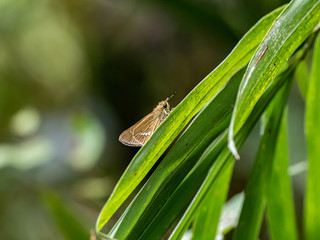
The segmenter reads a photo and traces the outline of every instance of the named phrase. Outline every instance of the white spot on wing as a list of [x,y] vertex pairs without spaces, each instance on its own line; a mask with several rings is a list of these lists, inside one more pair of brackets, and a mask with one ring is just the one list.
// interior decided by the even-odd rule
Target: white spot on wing
[[151,135],[151,131],[147,132],[141,133],[142,136],[147,136]]

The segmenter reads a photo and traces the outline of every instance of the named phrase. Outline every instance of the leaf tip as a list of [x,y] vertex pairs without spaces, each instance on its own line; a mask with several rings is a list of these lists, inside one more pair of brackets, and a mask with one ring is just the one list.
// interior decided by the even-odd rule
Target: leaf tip
[[231,152],[234,156],[236,160],[240,160],[240,156],[235,145],[234,140],[229,138],[228,147]]

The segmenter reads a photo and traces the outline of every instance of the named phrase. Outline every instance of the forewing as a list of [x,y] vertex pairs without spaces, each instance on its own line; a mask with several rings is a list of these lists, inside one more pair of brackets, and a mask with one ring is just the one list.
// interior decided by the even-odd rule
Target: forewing
[[119,137],[119,141],[126,145],[139,147],[144,145],[146,141],[150,138],[153,133],[161,123],[162,122],[157,115],[153,112],[152,112],[128,129],[123,132]]

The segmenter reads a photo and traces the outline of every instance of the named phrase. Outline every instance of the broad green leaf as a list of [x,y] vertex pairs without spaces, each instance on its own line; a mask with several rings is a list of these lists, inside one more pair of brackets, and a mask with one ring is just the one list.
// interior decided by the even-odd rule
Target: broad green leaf
[[306,96],[308,85],[309,75],[306,63],[306,61],[302,61],[297,67],[295,71],[295,75],[299,88],[301,94],[304,99],[306,98]]
[[96,229],[99,232],[106,223],[132,192],[146,175],[164,151],[172,142],[179,133],[186,125],[212,97],[216,95],[223,85],[229,80],[231,76],[248,63],[251,58],[253,53],[270,26],[276,17],[283,8],[279,8],[265,17],[259,22],[246,34],[227,58],[212,72],[182,101],[156,131],[149,140],[140,150],[134,158],[119,181],[116,187],[101,212],[97,220]]
[[245,191],[245,198],[238,225],[235,231],[233,238],[235,240],[240,240],[244,239],[249,240],[257,240],[260,229],[266,202],[268,189],[273,167],[273,162],[277,136],[282,114],[287,98],[289,91],[290,81],[287,81],[280,91],[279,91],[265,113],[263,120],[264,120],[263,133],[260,143],[258,152],[252,170],[250,178]]
[[319,186],[320,176],[319,172],[320,166],[319,156],[320,156],[319,140],[320,132],[320,112],[319,110],[320,94],[320,38],[318,34],[315,46],[314,51],[311,75],[310,76],[306,106],[306,135],[308,150],[309,167],[308,172],[306,196],[305,207],[305,236],[307,240],[318,239],[320,235],[320,210],[319,206],[320,192]]
[[291,183],[291,179],[288,173],[289,162],[288,151],[287,128],[287,112],[286,110],[284,115],[283,115],[279,132],[276,143],[276,148],[274,156],[274,160],[273,169],[271,180],[269,187],[267,198],[267,209],[268,223],[270,230],[271,239],[276,240],[289,239],[293,240],[297,239],[297,230],[296,226],[295,217],[292,188]]
[[237,133],[248,117],[254,106],[260,97],[287,62],[289,58],[297,48],[311,33],[320,20],[320,0],[296,0],[291,2],[288,6],[280,15],[274,23],[257,50],[249,64],[245,77],[241,84],[233,114],[229,130],[229,147],[235,157],[239,158],[238,153],[233,141],[233,136]]

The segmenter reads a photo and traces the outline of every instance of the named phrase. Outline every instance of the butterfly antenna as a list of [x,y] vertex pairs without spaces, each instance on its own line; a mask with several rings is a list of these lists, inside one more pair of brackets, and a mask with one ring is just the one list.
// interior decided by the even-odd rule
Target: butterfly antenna
[[166,99],[166,101],[170,100],[176,93],[175,91],[171,96]]

